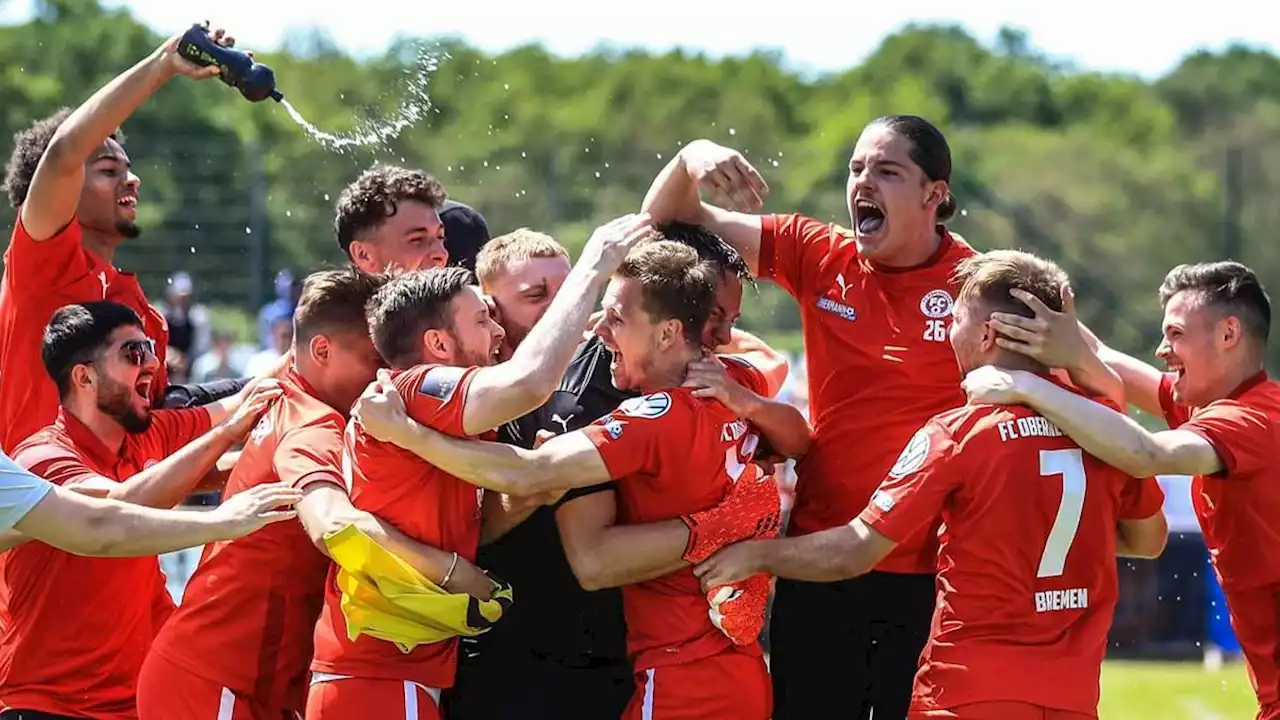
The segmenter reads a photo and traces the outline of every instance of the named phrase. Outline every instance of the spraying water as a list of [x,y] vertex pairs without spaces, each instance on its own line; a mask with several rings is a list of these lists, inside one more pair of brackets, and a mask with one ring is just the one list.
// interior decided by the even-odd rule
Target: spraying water
[[321,130],[311,123],[296,110],[287,99],[282,99],[281,103],[290,116],[312,139],[328,149],[342,153],[354,147],[381,146],[400,135],[404,130],[412,126],[428,112],[432,106],[427,90],[430,78],[438,70],[441,60],[449,58],[446,52],[420,49],[414,63],[404,70],[405,79],[403,83],[404,97],[397,110],[388,117],[363,121],[354,130],[342,133],[331,133]]

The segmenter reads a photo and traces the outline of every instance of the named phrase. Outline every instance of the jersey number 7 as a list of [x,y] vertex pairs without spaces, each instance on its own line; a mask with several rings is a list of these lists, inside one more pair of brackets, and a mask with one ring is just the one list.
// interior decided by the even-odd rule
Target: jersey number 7
[[1037,574],[1038,578],[1058,577],[1063,574],[1066,559],[1078,530],[1084,506],[1087,479],[1081,449],[1065,449],[1039,452],[1040,473],[1042,477],[1060,476],[1062,484],[1061,500],[1041,558]]

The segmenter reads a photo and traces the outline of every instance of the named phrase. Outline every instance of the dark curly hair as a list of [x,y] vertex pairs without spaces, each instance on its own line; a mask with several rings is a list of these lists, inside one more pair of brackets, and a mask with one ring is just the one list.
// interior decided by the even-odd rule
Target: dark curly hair
[[[12,206],[19,207],[26,199],[36,170],[40,160],[58,129],[72,112],[72,108],[64,107],[48,117],[41,119],[14,135],[14,146],[6,167],[3,188],[8,195]],[[108,136],[123,146],[125,139],[123,133],[118,130]]]
[[398,211],[398,203],[409,200],[421,202],[437,209],[444,203],[446,196],[443,186],[435,177],[422,171],[387,165],[376,165],[363,173],[352,183],[345,188],[337,201],[334,227],[337,240],[342,250],[350,257],[350,246],[357,236],[379,225]]

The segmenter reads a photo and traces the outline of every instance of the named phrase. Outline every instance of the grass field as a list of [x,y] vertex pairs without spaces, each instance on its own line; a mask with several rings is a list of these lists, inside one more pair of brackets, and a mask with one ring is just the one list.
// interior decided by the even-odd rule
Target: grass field
[[1220,670],[1207,672],[1201,663],[1107,661],[1103,666],[1099,720],[1250,720],[1256,715],[1256,704],[1244,666],[1239,663],[1229,663]]

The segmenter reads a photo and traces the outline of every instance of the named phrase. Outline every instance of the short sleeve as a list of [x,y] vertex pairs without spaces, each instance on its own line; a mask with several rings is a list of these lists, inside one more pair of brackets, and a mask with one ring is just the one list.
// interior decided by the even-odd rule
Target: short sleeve
[[150,459],[162,459],[173,454],[208,431],[211,426],[211,418],[207,409],[199,407],[188,409],[162,410],[153,410],[151,424],[147,433],[161,453],[159,457]]
[[667,391],[625,400],[616,410],[590,424],[582,430],[596,447],[605,463],[611,479],[618,480],[631,475],[657,473],[661,465],[661,450],[672,438],[691,437],[693,430],[689,427],[681,428],[682,417],[688,426],[687,407],[675,404]]
[[77,455],[70,449],[58,444],[48,442],[20,447],[13,459],[20,466],[55,485],[64,486],[71,486],[104,476],[91,468]]
[[759,267],[759,277],[774,281],[796,298],[809,295],[815,286],[817,276],[827,256],[843,242],[850,241],[849,234],[832,225],[797,214],[787,215],[766,215],[761,217],[761,237]]
[[[31,238],[23,225],[20,211],[16,220],[8,253],[8,266],[6,274],[13,290],[23,293],[33,292],[46,293],[53,291],[87,275],[91,271],[81,241],[82,232],[77,218],[73,218],[67,225],[51,238],[38,242]],[[104,281],[103,294],[105,299],[106,289]]]
[[1172,387],[1175,375],[1171,373],[1163,373],[1161,378],[1158,390],[1158,399],[1168,427],[1177,428],[1187,421],[1190,417],[1189,409],[1185,406],[1178,404],[1174,401]]
[[768,383],[762,372],[743,357],[732,355],[719,355],[718,358],[725,367],[728,375],[736,382],[760,396],[769,397]]
[[478,368],[474,367],[467,368],[442,365],[419,365],[396,376],[394,383],[405,401],[407,413],[415,421],[445,434],[464,438],[463,419],[468,385]]
[[0,455],[0,530],[10,530],[53,489],[53,484],[24,469],[4,455]]
[[891,540],[901,542],[910,537],[915,531],[938,518],[951,493],[959,484],[962,478],[955,455],[956,444],[950,433],[940,424],[932,420],[913,435],[883,482],[873,495],[869,504],[859,516],[867,525]]
[[1180,425],[1179,429],[1196,433],[1213,445],[1228,475],[1247,475],[1269,467],[1274,463],[1278,447],[1275,430],[1265,412],[1242,404],[1235,400],[1223,400],[1211,404],[1198,412],[1188,421]]
[[1155,478],[1130,478],[1121,489],[1118,517],[1123,520],[1139,520],[1149,518],[1162,511],[1165,497],[1162,489]]
[[343,472],[344,427],[336,416],[288,431],[276,449],[273,459],[273,469],[279,481],[300,489],[313,482],[329,482],[347,490]]

